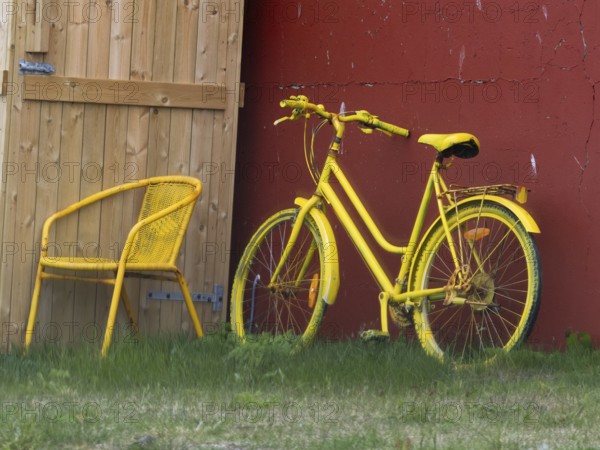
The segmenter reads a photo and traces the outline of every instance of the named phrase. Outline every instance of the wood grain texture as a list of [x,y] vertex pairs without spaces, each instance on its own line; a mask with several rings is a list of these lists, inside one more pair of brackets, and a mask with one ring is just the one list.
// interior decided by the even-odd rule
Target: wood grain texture
[[[33,16],[29,25],[16,15],[0,20],[0,59],[6,103],[0,104],[0,139],[4,178],[0,192],[0,234],[5,245],[0,272],[0,319],[6,324],[0,352],[22,341],[22,326],[27,318],[37,259],[35,253],[44,220],[56,210],[106,188],[137,179],[160,175],[188,174],[201,179],[204,184],[202,197],[191,220],[179,262],[192,292],[212,292],[214,284],[228,285],[229,246],[235,158],[235,141],[240,85],[239,79],[243,2],[202,2],[198,0],[137,0],[130,2],[89,1],[69,3],[68,13],[39,24]],[[38,318],[37,341],[65,342],[98,339],[104,329],[111,287],[64,282],[43,283]],[[117,257],[129,228],[137,219],[141,196],[123,197],[85,211],[56,227],[52,238],[57,250],[79,256]],[[142,280],[125,283],[143,334],[193,332],[183,303],[147,300],[148,291],[179,291],[176,284]],[[53,76],[18,75],[19,58],[52,63],[57,70]],[[213,313],[210,305],[195,305],[205,325],[225,316]],[[17,0],[15,7],[21,10],[44,7],[46,0]],[[47,26],[47,38],[32,37]],[[119,324],[125,324],[123,312],[119,312]],[[34,47],[46,53],[27,53]]]
[[24,96],[25,100],[96,104],[103,105],[140,106],[195,109],[209,109],[224,110],[226,106],[226,84],[208,83],[200,84],[130,80],[97,79],[80,77],[65,77],[34,75],[25,75]]

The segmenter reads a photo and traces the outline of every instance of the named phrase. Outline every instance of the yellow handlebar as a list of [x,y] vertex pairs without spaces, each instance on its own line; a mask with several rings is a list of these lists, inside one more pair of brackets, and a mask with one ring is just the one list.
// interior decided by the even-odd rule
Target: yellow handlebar
[[289,99],[285,99],[280,102],[281,108],[289,108],[293,109],[292,115],[278,120],[274,123],[277,124],[284,120],[293,120],[312,112],[330,121],[335,117],[341,122],[351,122],[355,121],[364,124],[367,128],[377,129],[385,132],[407,137],[409,136],[409,130],[379,120],[377,116],[374,116],[364,110],[358,111],[354,114],[345,116],[328,112],[325,110],[323,105],[317,105],[309,102],[308,97],[300,95],[301,96],[293,96]]
[[404,137],[408,137],[410,133],[408,129],[405,129],[401,127],[381,121],[375,119],[374,127],[383,131],[399,135]]

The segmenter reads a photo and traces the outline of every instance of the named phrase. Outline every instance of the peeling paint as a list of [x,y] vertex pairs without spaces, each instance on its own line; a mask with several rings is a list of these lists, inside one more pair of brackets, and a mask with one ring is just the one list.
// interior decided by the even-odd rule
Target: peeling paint
[[530,157],[531,166],[532,168],[532,172],[534,177],[537,177],[538,170],[537,169],[537,163],[534,154],[532,153]]
[[459,79],[462,79],[462,71],[463,65],[465,58],[465,49],[464,44],[461,48],[459,58]]

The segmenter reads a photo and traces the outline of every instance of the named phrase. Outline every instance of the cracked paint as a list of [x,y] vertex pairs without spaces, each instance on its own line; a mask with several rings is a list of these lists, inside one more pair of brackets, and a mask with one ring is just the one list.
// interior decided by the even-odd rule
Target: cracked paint
[[[540,344],[560,347],[566,327],[589,331],[600,346],[600,305],[595,294],[600,264],[594,256],[600,253],[600,239],[593,232],[600,220],[600,128],[595,118],[600,65],[600,1],[522,2],[515,8],[503,8],[501,17],[492,17],[493,2],[443,2],[428,0],[420,2],[344,2],[327,23],[327,10],[322,10],[321,21],[308,27],[301,23],[275,22],[262,16],[247,24],[244,44],[245,64],[242,79],[250,90],[257,83],[258,100],[247,104],[240,114],[240,165],[273,160],[272,148],[280,148],[290,162],[304,168],[300,130],[290,125],[257,133],[280,112],[276,104],[280,98],[301,93],[337,111],[343,98],[350,110],[364,108],[386,121],[411,129],[410,139],[390,139],[358,133],[347,135],[341,164],[385,233],[396,242],[404,241],[422,190],[422,177],[430,162],[431,150],[416,142],[422,133],[473,132],[481,141],[481,152],[474,160],[454,162],[456,184],[516,183],[531,190],[526,206],[543,231],[536,239],[543,258],[544,280],[542,306],[533,337]],[[331,308],[326,319],[341,324],[348,335],[379,311],[367,300],[378,295],[351,244],[338,234],[340,262],[344,267],[345,308]],[[266,206],[288,207],[290,198],[312,192],[309,177],[296,183],[257,181],[236,184],[237,216],[259,224],[272,210]],[[472,5],[451,17],[443,5]],[[302,1],[304,15],[317,3],[331,3]],[[243,237],[252,231],[240,227],[233,232]],[[500,170],[485,172],[485,166]],[[249,1],[248,8],[260,8]],[[234,246],[233,253],[244,251]]]

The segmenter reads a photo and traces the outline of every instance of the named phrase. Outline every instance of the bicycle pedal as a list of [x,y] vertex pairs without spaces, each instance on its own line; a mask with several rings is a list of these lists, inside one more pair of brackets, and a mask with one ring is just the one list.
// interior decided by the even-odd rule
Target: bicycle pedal
[[387,342],[391,339],[389,333],[384,332],[380,330],[366,330],[360,333],[360,338],[365,342]]

